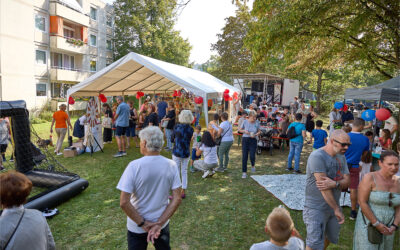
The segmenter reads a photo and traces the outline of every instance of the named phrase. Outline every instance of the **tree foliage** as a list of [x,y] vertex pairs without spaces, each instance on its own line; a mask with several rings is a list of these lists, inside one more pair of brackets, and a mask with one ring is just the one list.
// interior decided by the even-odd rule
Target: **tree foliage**
[[173,30],[175,20],[177,4],[177,0],[165,0],[161,1],[157,0],[117,0],[114,2],[115,24],[115,33],[114,37],[116,50],[116,58],[122,57],[131,51],[165,61],[186,66],[188,63],[191,47],[188,41],[182,38],[178,31]]
[[364,86],[367,81],[377,83],[383,78],[387,78],[396,74],[400,70],[399,0],[379,0],[375,1],[359,0],[336,0],[330,1],[308,0],[296,0],[290,1],[272,0],[268,1],[256,0],[253,6],[252,17],[254,18],[245,41],[246,47],[250,49],[253,56],[252,66],[263,65],[268,69],[272,62],[279,62],[272,70],[279,71],[274,73],[301,80],[303,88],[316,93],[318,109],[322,98],[336,97],[344,92],[345,87],[355,86],[359,83]]

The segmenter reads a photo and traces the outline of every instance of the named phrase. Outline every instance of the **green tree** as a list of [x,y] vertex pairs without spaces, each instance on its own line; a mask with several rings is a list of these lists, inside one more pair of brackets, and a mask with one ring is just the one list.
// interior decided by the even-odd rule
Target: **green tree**
[[[222,30],[222,34],[217,34],[218,40],[215,44],[212,44],[212,50],[216,51],[218,55],[213,57],[206,63],[208,66],[208,72],[219,78],[229,81],[229,74],[249,73],[249,67],[251,63],[252,57],[249,49],[244,46],[244,39],[247,34],[251,17],[248,7],[244,4],[237,3],[238,8],[236,11],[235,16],[231,16],[225,19],[226,23]],[[256,68],[251,70],[254,71],[259,70]]]
[[115,51],[117,59],[132,51],[138,53],[158,59],[181,65],[187,66],[191,48],[189,42],[181,37],[178,31],[173,30],[176,15],[177,5],[176,0],[146,0],[142,1],[134,0],[116,0],[114,3],[115,25],[115,33],[114,37],[116,50]]
[[[252,66],[263,65],[270,65],[271,60],[279,62],[279,67],[274,67],[284,75],[301,80],[304,88],[308,88],[316,94],[318,108],[323,97],[340,95],[344,90],[344,86],[353,86],[358,82],[376,78],[374,73],[366,73],[373,67],[384,77],[390,77],[398,71],[400,59],[396,53],[400,44],[393,41],[399,41],[398,29],[391,29],[395,19],[379,20],[380,9],[376,7],[370,8],[375,4],[360,0],[341,0],[329,1],[307,0],[282,1],[278,0],[265,1],[255,0],[253,7],[252,15],[255,21],[252,23],[245,41],[246,47],[250,49],[253,56]],[[387,7],[398,13],[398,2],[387,0]],[[356,71],[360,71],[358,80],[354,79],[355,82],[349,82],[347,78]],[[384,31],[377,27],[385,27]]]

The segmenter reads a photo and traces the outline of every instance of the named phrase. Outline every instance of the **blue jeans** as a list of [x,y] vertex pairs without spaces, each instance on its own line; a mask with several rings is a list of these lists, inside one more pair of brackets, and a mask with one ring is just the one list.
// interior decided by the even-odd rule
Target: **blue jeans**
[[251,166],[254,167],[255,165],[255,155],[257,147],[257,140],[254,138],[247,137],[243,137],[242,140],[242,172],[247,172],[247,165],[248,157],[249,153],[250,155]]
[[167,147],[167,148],[172,149],[172,144],[171,139],[173,131],[172,129],[167,129],[164,131],[166,131]]
[[292,164],[293,156],[295,159],[295,166],[294,168],[295,170],[299,170],[300,158],[303,146],[303,142],[296,142],[290,141],[290,151],[288,157],[288,162],[287,166],[289,170],[290,169],[292,168]]

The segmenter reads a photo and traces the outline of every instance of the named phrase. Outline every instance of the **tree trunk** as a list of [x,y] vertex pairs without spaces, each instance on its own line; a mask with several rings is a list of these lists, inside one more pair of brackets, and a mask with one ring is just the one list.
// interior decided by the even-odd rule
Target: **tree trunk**
[[318,79],[317,80],[316,98],[316,112],[320,114],[321,112],[321,100],[322,92],[321,94],[322,86],[322,78],[324,70],[323,68],[319,68],[317,72]]

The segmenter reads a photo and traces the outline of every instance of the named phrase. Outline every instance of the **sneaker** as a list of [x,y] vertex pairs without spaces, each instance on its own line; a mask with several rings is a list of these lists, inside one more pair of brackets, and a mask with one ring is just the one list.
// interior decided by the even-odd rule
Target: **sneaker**
[[243,172],[242,175],[243,180],[244,179],[247,178],[247,173]]
[[60,156],[64,154],[60,152],[61,153],[57,153],[57,156]]
[[112,156],[115,158],[124,156],[122,154],[122,152],[118,152],[118,153]]
[[202,178],[206,178],[211,172],[208,170],[207,172],[206,170],[202,176]]
[[10,162],[14,162],[14,159],[12,158],[8,161]]
[[126,156],[127,154],[125,150],[123,153],[122,151],[122,156]]
[[295,170],[294,172],[298,174],[301,174],[303,172],[300,170]]
[[215,168],[215,171],[220,172],[224,172],[224,169],[217,167],[219,168]]
[[352,220],[356,220],[357,216],[357,212],[355,210],[351,210],[349,219]]
[[190,172],[193,173],[196,171],[194,167],[192,166],[190,166]]
[[287,168],[286,171],[293,171],[295,169],[291,168]]
[[252,167],[251,170],[252,173],[255,173],[256,171],[255,167]]

